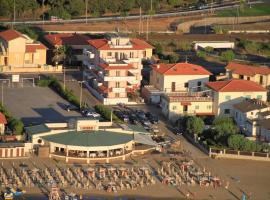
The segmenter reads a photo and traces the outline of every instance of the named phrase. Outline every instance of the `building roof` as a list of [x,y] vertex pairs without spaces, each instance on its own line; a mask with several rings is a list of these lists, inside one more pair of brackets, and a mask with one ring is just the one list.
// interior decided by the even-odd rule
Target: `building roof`
[[46,50],[47,49],[46,46],[40,43],[35,43],[31,44],[26,44],[26,52],[30,52],[28,53],[32,52],[36,52],[36,50],[41,49],[45,49]]
[[267,103],[260,100],[254,99],[247,99],[239,103],[233,105],[234,108],[240,110],[240,111],[245,113],[248,112],[255,110],[259,110],[265,108],[269,107],[268,106]]
[[270,111],[263,111],[265,112],[260,112],[260,114],[263,118],[264,117],[270,116]]
[[236,74],[249,76],[253,76],[257,74],[266,75],[270,74],[270,68],[266,66],[254,66],[243,64],[236,63],[232,62],[230,62],[226,67],[227,70],[231,70],[232,72]]
[[49,34],[44,36],[44,39],[52,45],[54,46],[67,45],[88,45],[87,39],[88,41],[89,39],[90,38],[86,35],[73,33],[61,33],[57,34]]
[[4,114],[0,112],[0,124],[7,124],[7,122],[6,118]]
[[170,64],[160,63],[162,64],[158,64],[152,65],[152,69],[161,74],[168,75],[212,75],[212,74],[201,66],[193,64],[187,63],[182,63]]
[[100,146],[110,146],[128,143],[134,139],[134,135],[132,134],[120,133],[109,131],[100,130],[96,131],[72,131],[51,135],[42,137],[46,140],[55,143],[73,146],[95,147]]
[[130,42],[132,47],[124,48],[114,48],[110,47],[109,42],[109,40],[105,39],[94,39],[88,40],[88,42],[89,44],[97,49],[102,50],[140,50],[149,49],[153,49],[153,46],[152,46],[143,40],[137,38],[133,38],[129,40],[131,41]]
[[21,37],[25,38],[21,33],[15,30],[10,30],[12,29],[0,32],[0,37],[5,40],[7,41],[11,41],[11,40]]
[[207,86],[213,90],[220,92],[266,92],[267,90],[258,84],[252,81],[243,80],[237,79],[233,79],[225,81],[210,82],[206,83],[206,87]]
[[40,124],[42,125],[30,126],[32,127],[26,127],[25,129],[28,134],[33,135],[43,133],[50,132],[51,130],[49,127],[44,124]]
[[112,65],[104,63],[100,64],[99,66],[105,70],[128,70],[133,69],[135,68],[131,65],[133,64],[128,64],[122,65],[118,64],[120,65]]

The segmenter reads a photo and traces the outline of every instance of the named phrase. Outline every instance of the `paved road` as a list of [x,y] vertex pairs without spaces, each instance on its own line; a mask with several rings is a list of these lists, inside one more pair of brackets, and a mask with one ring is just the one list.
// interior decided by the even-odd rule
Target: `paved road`
[[[153,17],[159,18],[164,17],[180,16],[185,15],[196,14],[205,12],[221,10],[233,8],[240,6],[238,1],[233,1],[232,3],[226,4],[216,4],[211,8],[210,6],[203,9],[183,10],[181,10],[177,12],[174,12],[158,13],[151,16]],[[85,23],[86,19],[84,17],[83,19],[79,19],[63,20],[57,22],[49,21],[44,21],[40,20],[34,21],[18,21],[14,24],[40,24],[46,23],[44,24],[64,23]],[[87,21],[90,22],[105,21],[120,20],[127,19],[125,20],[139,19],[141,15],[134,15],[132,16],[128,16],[124,17],[120,16],[106,17],[92,18],[88,18]],[[259,1],[254,1],[250,0],[248,4],[254,4],[263,3],[263,1],[257,0]],[[0,22],[0,24],[6,25],[15,23],[12,21],[7,21],[9,22]],[[148,17],[148,15],[142,15],[143,19],[144,18]]]

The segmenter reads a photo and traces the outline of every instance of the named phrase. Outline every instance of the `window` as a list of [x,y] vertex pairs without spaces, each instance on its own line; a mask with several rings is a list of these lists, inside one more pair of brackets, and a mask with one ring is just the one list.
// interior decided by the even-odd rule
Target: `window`
[[115,93],[115,97],[118,98],[120,97],[120,94],[119,93]]
[[112,52],[107,52],[107,56],[112,56]]
[[146,55],[146,51],[143,51],[143,56],[145,59]]
[[243,75],[239,75],[239,79],[244,79],[244,76]]
[[195,108],[197,111],[199,109],[199,105],[196,105]]
[[230,114],[230,109],[225,109],[224,112],[224,114]]
[[116,88],[119,88],[120,86],[120,82],[116,82]]
[[213,108],[212,107],[211,105],[207,105],[207,109],[209,110]]
[[176,88],[176,83],[174,82],[171,83],[171,88],[172,92],[174,92]]
[[176,110],[177,108],[177,106],[173,106],[172,109],[172,110]]
[[134,56],[134,52],[130,52],[130,58],[133,58]]
[[261,100],[262,99],[262,95],[257,95],[257,99]]
[[260,84],[263,84],[263,76],[260,76]]
[[202,82],[200,81],[198,81],[197,84],[198,87],[201,86]]
[[226,101],[231,100],[231,96],[230,95],[226,95],[225,98],[225,100],[228,100]]
[[250,77],[247,77],[247,80],[250,81]]
[[248,99],[251,99],[251,95],[246,95],[247,100]]
[[120,71],[116,71],[116,76],[120,76]]
[[120,40],[118,39],[116,39],[116,44],[117,46],[120,45]]
[[238,112],[235,113],[236,118],[238,118]]
[[184,85],[185,88],[188,88],[189,87],[189,83],[187,81]]
[[251,112],[251,115],[253,115],[253,112]]

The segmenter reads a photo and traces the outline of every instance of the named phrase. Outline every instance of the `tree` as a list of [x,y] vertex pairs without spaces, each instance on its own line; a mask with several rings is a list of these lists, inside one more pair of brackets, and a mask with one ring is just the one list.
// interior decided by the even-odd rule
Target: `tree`
[[181,0],[168,0],[169,5],[171,5],[175,7],[179,6],[184,3],[183,2],[182,0]]
[[206,46],[208,47],[205,47],[205,51],[209,53],[212,53],[214,50],[214,48],[210,46]]
[[69,4],[66,6],[67,10],[71,16],[79,16],[84,13],[85,9],[85,0],[69,0]]
[[222,52],[220,58],[222,61],[229,62],[233,60],[234,60],[235,56],[234,52],[232,50],[229,50]]
[[168,57],[169,63],[177,63],[179,60],[179,56],[176,54],[169,54]]
[[188,133],[193,134],[196,136],[197,136],[203,132],[204,126],[204,122],[201,118],[194,116],[192,116],[187,119],[187,123],[186,125]]
[[206,57],[207,56],[205,51],[198,50],[196,53],[196,55],[200,58],[205,59]]
[[14,134],[19,135],[21,135],[23,131],[24,125],[22,121],[14,118],[9,122],[9,126]]
[[54,50],[54,56],[52,60],[53,60],[53,61],[56,65],[60,63],[61,62],[63,62],[64,67],[65,65],[67,60],[68,60],[70,65],[71,61],[71,58],[74,56],[72,52],[72,48],[70,46],[64,45],[59,47],[55,49]]
[[224,136],[227,136],[232,134],[236,134],[238,131],[238,129],[234,122],[232,118],[228,117],[217,117],[213,122],[214,128],[217,134],[217,138]]

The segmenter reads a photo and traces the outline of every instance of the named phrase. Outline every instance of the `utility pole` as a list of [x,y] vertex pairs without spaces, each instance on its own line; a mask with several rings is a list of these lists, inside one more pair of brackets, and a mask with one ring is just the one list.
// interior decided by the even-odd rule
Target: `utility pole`
[[66,77],[65,70],[65,66],[63,66],[63,87],[64,91],[66,87]]
[[6,81],[2,81],[2,86],[1,90],[2,88],[1,93],[1,101],[3,107],[4,105],[4,83],[6,83]]
[[13,29],[15,24],[16,18],[15,14],[16,16],[15,12],[16,13],[15,9],[16,11],[16,7],[15,2],[16,4],[15,0],[13,0],[13,20],[12,29]]
[[43,25],[44,27],[44,1],[46,0],[42,0],[42,14],[43,12],[42,17]]
[[86,25],[88,22],[88,0],[85,0],[85,15]]
[[80,110],[82,106],[82,84],[85,82],[83,81],[78,81],[78,82],[80,85]]
[[140,13],[139,26],[139,36],[141,33],[141,19],[142,15],[141,10],[141,6],[140,9]]
[[147,24],[146,30],[147,28],[146,33],[146,39],[148,42],[149,35],[148,37],[149,31],[149,14],[147,17],[147,22],[146,26]]

